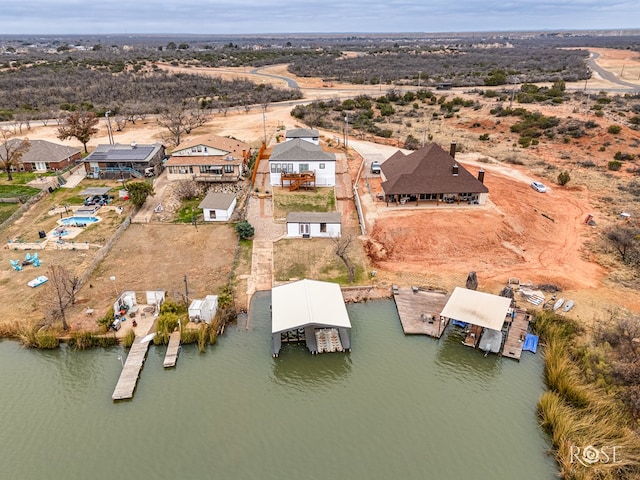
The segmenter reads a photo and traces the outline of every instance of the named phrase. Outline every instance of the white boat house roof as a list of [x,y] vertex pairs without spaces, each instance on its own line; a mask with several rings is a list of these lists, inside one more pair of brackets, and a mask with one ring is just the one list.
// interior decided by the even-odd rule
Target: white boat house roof
[[338,351],[350,350],[350,342],[348,331],[352,328],[339,284],[306,279],[276,287],[272,289],[272,333],[274,344],[274,357],[279,354],[281,343],[281,334],[292,331],[304,331],[308,349],[313,353],[322,353],[321,339],[318,335],[319,330],[333,331],[339,336],[340,344]]
[[441,316],[495,330],[501,330],[511,304],[511,299],[504,297],[468,289],[460,287],[456,287],[443,309],[441,313]]

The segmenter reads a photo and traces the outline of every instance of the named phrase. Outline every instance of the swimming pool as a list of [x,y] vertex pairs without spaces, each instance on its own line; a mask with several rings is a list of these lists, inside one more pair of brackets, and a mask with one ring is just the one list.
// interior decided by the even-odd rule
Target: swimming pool
[[60,223],[66,226],[86,226],[93,223],[98,222],[100,219],[97,217],[90,216],[88,217],[83,217],[74,216],[61,219]]

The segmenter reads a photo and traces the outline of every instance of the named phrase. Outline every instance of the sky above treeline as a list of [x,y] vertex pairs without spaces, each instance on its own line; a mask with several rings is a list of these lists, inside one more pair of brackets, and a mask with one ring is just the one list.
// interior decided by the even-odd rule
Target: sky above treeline
[[347,0],[302,1],[278,0],[115,0],[100,1],[80,0],[17,0],[2,2],[0,13],[0,34],[231,34],[302,33],[471,32],[494,31],[634,29],[640,27],[640,10],[638,0],[507,0],[499,3],[482,0]]

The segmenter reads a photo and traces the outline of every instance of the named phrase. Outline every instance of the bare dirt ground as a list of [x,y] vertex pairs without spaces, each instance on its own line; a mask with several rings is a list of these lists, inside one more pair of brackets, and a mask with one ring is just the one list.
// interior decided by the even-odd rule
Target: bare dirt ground
[[[485,180],[491,192],[487,206],[430,208],[388,207],[364,194],[370,237],[385,250],[375,261],[378,285],[386,287],[393,283],[449,288],[463,284],[469,271],[477,271],[481,289],[495,292],[510,276],[538,283],[552,283],[564,288],[566,297],[576,300],[575,315],[588,320],[604,317],[606,309],[620,307],[640,312],[640,296],[635,289],[623,287],[612,281],[616,264],[602,259],[587,246],[601,237],[604,226],[616,221],[617,210],[602,203],[602,196],[609,194],[616,181],[584,184],[576,175],[567,188],[552,184],[558,171],[549,170],[548,165],[567,167],[566,158],[589,158],[601,166],[613,155],[611,149],[599,156],[598,147],[610,137],[577,139],[565,144],[547,143],[525,151],[513,147],[514,140],[506,121],[498,124],[487,113],[493,105],[488,101],[479,111],[426,125],[434,141],[445,147],[454,139],[461,147],[460,162],[474,173],[481,167],[487,171]],[[190,296],[205,295],[226,283],[235,236],[231,228],[223,226],[202,226],[196,231],[193,226],[148,224],[131,226],[79,296],[79,305],[74,312],[74,326],[89,326],[93,321],[82,313],[88,305],[103,313],[112,301],[114,285],[107,279],[115,274],[118,288],[141,290],[162,288],[179,297],[184,290],[184,275],[188,278]],[[217,114],[197,134],[208,132],[237,137],[257,147],[266,133],[268,140],[284,129],[304,126],[290,116],[291,106],[270,105],[264,118],[260,109]],[[14,273],[3,271],[0,284],[2,298],[17,297],[12,307],[3,306],[0,315],[5,321],[38,315],[41,291],[23,286],[19,288],[5,279]],[[602,49],[599,63],[614,72],[624,70],[625,82],[640,74],[640,63],[635,52]],[[162,141],[163,132],[151,117],[114,134],[118,143]],[[318,79],[297,79],[305,95],[309,99],[359,92],[363,86],[325,86]],[[584,105],[563,104],[554,106],[531,106],[545,114],[586,119],[592,118]],[[88,262],[91,254],[77,251],[70,255],[66,252],[52,252],[48,262],[65,262],[79,269]],[[348,192],[348,178],[354,178],[362,158],[350,151],[348,164],[341,163],[341,191]],[[29,138],[56,141],[56,126],[34,126],[28,134]],[[625,128],[613,143],[628,145],[638,138],[638,132]],[[552,188],[545,195],[529,188],[530,179],[541,179]],[[100,131],[90,142],[89,147],[108,142],[106,128],[102,120]],[[425,125],[417,123],[403,131],[422,139]],[[246,71],[211,70],[210,74],[254,77]],[[502,160],[511,154],[521,157],[525,166],[506,165]],[[284,66],[275,66],[261,71],[291,77]],[[338,206],[354,218],[352,202],[347,201],[339,199]],[[584,224],[588,213],[596,214],[596,228]],[[490,131],[490,142],[478,142],[478,134]],[[597,119],[603,130],[616,119]],[[8,270],[8,253],[4,250],[1,260]],[[600,82],[604,89],[606,82],[594,79],[589,81],[590,88]],[[371,188],[374,193],[380,186],[371,180]],[[265,81],[283,82],[269,77],[260,77]],[[78,146],[77,142],[70,140],[61,143]],[[360,185],[360,192],[367,192],[367,185]],[[24,223],[15,228],[32,228]]]

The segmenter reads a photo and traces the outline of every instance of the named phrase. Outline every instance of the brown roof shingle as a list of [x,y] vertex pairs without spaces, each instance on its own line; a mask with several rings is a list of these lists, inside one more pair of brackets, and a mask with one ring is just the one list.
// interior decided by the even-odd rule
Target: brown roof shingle
[[[406,155],[399,151],[382,163],[381,169],[387,180],[381,184],[386,195],[450,194],[463,193],[488,193],[487,187],[459,164],[452,156],[435,143],[432,143],[410,154]],[[454,176],[454,165],[458,165],[458,173]]]

